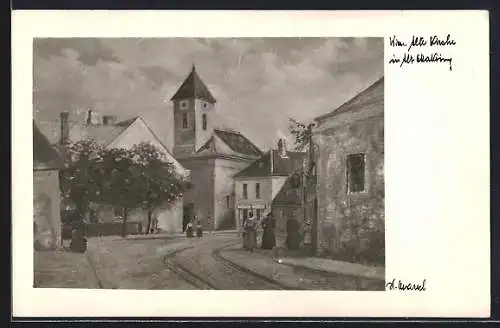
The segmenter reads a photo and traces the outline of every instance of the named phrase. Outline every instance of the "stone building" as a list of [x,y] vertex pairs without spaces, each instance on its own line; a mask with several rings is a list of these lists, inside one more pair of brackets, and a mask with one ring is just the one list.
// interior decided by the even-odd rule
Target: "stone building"
[[[317,183],[316,195],[318,211],[317,216],[317,254],[330,254],[337,257],[356,255],[371,250],[385,253],[384,242],[384,194],[384,78],[382,77],[368,88],[330,113],[316,118],[316,126],[313,137],[315,148]],[[384,254],[378,254],[379,258],[383,258]]]
[[59,170],[63,168],[63,161],[60,155],[38,128],[33,121],[33,163],[34,193],[33,197],[34,207],[34,241],[37,247],[52,249],[59,248],[62,242],[61,237],[61,219],[60,214],[61,198],[59,180]]
[[237,219],[238,227],[240,227],[244,219],[248,217],[249,210],[253,212],[255,217],[259,220],[269,213],[272,212],[276,221],[276,231],[285,231],[286,218],[294,218],[301,219],[300,200],[299,189],[292,186],[290,178],[294,173],[299,172],[302,168],[305,152],[300,152],[288,151],[286,147],[286,143],[284,139],[280,139],[278,143],[278,148],[269,150],[249,166],[241,171],[234,175],[236,203],[235,206],[235,215]]
[[193,64],[191,72],[172,97],[174,120],[173,124],[174,136],[173,154],[182,166],[190,170],[193,188],[184,195],[184,209],[187,214],[197,216],[206,230],[234,228],[236,224],[234,216],[234,186],[233,175],[242,170],[262,155],[262,151],[248,139],[237,131],[218,127],[216,120],[216,100],[199,76]]
[[[176,160],[167,148],[159,139],[144,120],[139,116],[119,121],[116,116],[104,115],[100,121],[98,112],[89,109],[85,120],[80,122],[72,120],[69,112],[61,112],[60,117],[60,128],[50,127],[51,131],[59,131],[54,137],[53,143],[64,153],[65,146],[69,143],[84,140],[92,140],[106,148],[120,148],[129,149],[142,142],[146,142],[152,144],[164,154],[164,160],[173,164],[180,175],[188,176],[189,172]],[[154,211],[153,216],[158,219],[158,228],[166,232],[181,232],[183,215],[182,199],[173,204],[161,206]],[[100,222],[120,221],[122,217],[122,209],[103,204],[91,204],[89,211],[89,221]],[[147,215],[143,209],[137,208],[130,211],[128,217],[128,222],[142,222],[142,227],[147,227]]]

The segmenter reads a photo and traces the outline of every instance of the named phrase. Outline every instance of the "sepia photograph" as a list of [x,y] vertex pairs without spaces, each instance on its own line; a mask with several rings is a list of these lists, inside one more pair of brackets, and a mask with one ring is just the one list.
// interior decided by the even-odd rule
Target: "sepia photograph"
[[386,287],[386,257],[384,143],[384,41],[382,37],[356,37],[120,38],[33,38],[33,288],[160,290],[278,290],[385,291]]

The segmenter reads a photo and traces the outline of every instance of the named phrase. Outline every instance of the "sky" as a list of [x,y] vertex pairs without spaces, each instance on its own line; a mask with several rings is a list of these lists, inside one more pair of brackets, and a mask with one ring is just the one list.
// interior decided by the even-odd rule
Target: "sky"
[[92,109],[103,115],[117,115],[119,120],[141,115],[164,143],[171,147],[173,139],[172,106],[170,99],[187,76],[195,63],[198,73],[216,99],[217,126],[238,130],[264,150],[275,146],[277,138],[281,136],[289,137],[287,121],[290,117],[307,123],[320,115],[330,112],[369,86],[383,75],[383,38],[211,38],[207,39],[185,38],[142,38],[100,39],[78,38],[56,39],[34,39],[34,71],[33,89],[35,121],[58,121],[60,112],[66,110],[71,113],[70,120],[83,122],[86,110]]

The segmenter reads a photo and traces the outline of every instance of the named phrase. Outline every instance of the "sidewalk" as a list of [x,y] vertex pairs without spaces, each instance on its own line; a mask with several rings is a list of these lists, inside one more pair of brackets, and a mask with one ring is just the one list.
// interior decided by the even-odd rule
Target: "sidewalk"
[[358,265],[352,266],[352,263],[339,262],[331,263],[330,260],[311,258],[278,258],[273,257],[273,251],[257,250],[253,252],[244,251],[240,245],[234,245],[221,251],[220,256],[255,273],[277,281],[291,289],[301,290],[384,290],[385,286],[385,279],[383,275],[372,274],[359,269]]
[[[157,239],[172,239],[186,237],[185,232],[177,232],[173,233],[171,232],[169,233],[161,233],[151,234],[127,235],[124,239],[123,237],[115,236],[115,239],[142,240]],[[216,231],[203,231],[203,235],[206,236],[214,235],[215,236],[226,235],[230,235],[234,234],[235,235],[239,234],[239,230],[218,230],[220,231],[214,230]]]
[[102,288],[88,260],[84,254],[68,252],[69,251],[34,251],[34,287],[45,288],[84,288],[95,289]]
[[[285,244],[286,234],[276,234],[276,247],[272,250],[264,250],[260,248],[254,249],[254,254],[258,254],[270,258],[274,262],[300,268],[318,271],[326,273],[330,273],[346,275],[370,279],[377,279],[385,281],[385,268],[381,266],[372,266],[335,260],[324,258],[320,258],[311,256],[310,246],[301,245],[300,249],[292,251],[287,250]],[[259,234],[257,240],[260,247],[262,235]],[[235,247],[234,250],[239,248],[242,252],[241,247]]]
[[291,251],[286,249],[285,243],[286,237],[285,235],[276,235],[276,241],[277,247],[272,250],[268,250],[258,249],[257,252],[270,257],[276,262],[297,267],[329,273],[333,273],[354,276],[363,278],[385,280],[385,267],[379,266],[366,265],[324,258],[315,257],[311,256],[311,246],[301,244],[300,249]]

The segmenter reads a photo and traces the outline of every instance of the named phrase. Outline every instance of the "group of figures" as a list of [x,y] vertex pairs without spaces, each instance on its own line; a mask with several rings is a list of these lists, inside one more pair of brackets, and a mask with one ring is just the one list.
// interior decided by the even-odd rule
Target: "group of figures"
[[[252,212],[250,212],[248,217],[243,223],[243,248],[251,252],[257,247],[257,233],[258,223],[254,216]],[[261,224],[264,231],[262,239],[262,249],[272,249],[276,244],[276,240],[274,232],[275,224],[275,220],[270,213],[262,222]]]
[[[250,211],[248,218],[243,223],[243,248],[251,252],[257,247],[257,234],[258,222]],[[276,222],[271,212],[261,223],[263,230],[261,249],[273,249],[276,245],[276,238],[274,230],[276,226]],[[297,249],[302,241],[302,237],[299,224],[295,219],[288,219],[286,226],[287,230],[286,245],[288,249]]]
[[186,235],[189,239],[190,238],[194,237],[194,222],[196,222],[196,235],[198,238],[202,237],[203,233],[203,229],[201,223],[201,221],[195,216],[194,218],[190,219],[186,226]]

